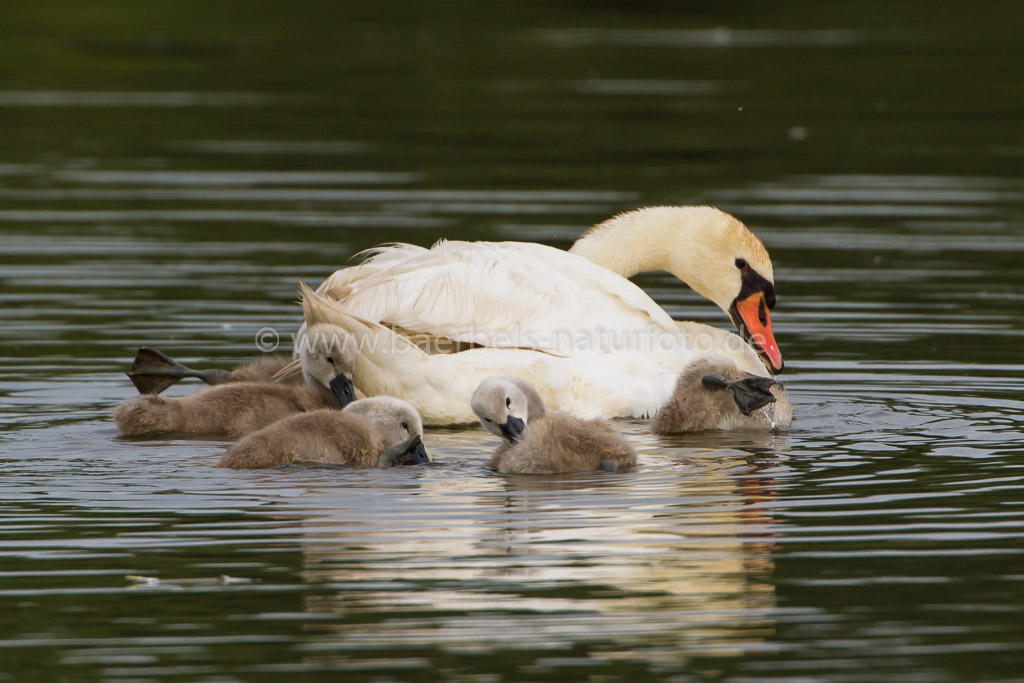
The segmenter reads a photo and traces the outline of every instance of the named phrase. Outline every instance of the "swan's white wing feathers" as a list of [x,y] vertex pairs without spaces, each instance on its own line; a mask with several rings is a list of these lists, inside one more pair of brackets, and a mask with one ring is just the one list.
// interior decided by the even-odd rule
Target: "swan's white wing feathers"
[[573,336],[595,332],[620,333],[653,327],[675,332],[674,322],[651,298],[631,282],[581,257],[550,247],[531,243],[441,242],[429,250],[409,245],[395,245],[379,248],[365,263],[335,272],[317,291],[338,300],[346,310],[363,317],[401,327],[406,331],[495,347],[540,348],[554,350]]
[[316,291],[317,294],[338,300],[344,299],[348,292],[348,287],[351,282],[365,279],[371,275],[385,270],[421,254],[427,253],[431,250],[419,246],[401,243],[383,245],[358,253],[355,258],[364,258],[363,262],[357,265],[340,269],[323,281]]
[[642,289],[630,281],[584,258],[562,258],[577,255],[550,247],[533,243],[513,243],[506,244],[546,262],[570,276],[581,287],[592,287],[620,300],[630,311],[641,311],[656,325],[670,331],[676,330],[675,321]]

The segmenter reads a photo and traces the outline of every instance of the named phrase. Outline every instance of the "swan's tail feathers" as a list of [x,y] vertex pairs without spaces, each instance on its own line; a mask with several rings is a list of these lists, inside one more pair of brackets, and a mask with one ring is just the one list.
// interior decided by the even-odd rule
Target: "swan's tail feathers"
[[356,356],[361,359],[383,368],[420,362],[428,357],[426,353],[410,339],[390,327],[347,311],[342,303],[334,301],[315,292],[304,284],[300,283],[303,311],[307,325],[307,337],[314,326],[323,324],[339,329],[351,337]]
[[219,384],[230,380],[231,374],[225,370],[213,369],[200,371],[184,366],[157,349],[143,346],[139,348],[130,371],[126,373],[140,394],[159,394],[183,378],[197,378],[211,385]]

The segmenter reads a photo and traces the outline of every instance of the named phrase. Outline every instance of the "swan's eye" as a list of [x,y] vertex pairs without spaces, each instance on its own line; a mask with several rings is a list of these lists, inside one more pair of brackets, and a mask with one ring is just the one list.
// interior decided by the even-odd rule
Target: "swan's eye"
[[329,356],[327,356],[326,359],[329,364],[334,365],[334,361],[333,357]]
[[748,268],[748,264],[745,259],[738,258],[735,260],[735,264],[738,269],[743,270]]
[[506,407],[510,407],[511,401],[511,400],[508,396],[506,399]]
[[401,424],[402,428],[408,430],[408,423],[403,421]]

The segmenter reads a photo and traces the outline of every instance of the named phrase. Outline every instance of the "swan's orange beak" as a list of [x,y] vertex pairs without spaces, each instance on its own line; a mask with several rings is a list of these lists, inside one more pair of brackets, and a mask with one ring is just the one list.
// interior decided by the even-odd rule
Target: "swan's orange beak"
[[733,303],[730,310],[734,323],[746,341],[751,344],[761,357],[770,371],[774,374],[780,374],[784,368],[781,352],[777,344],[773,334],[769,312],[769,307],[765,299],[765,293],[761,291],[752,294],[743,299],[737,298]]

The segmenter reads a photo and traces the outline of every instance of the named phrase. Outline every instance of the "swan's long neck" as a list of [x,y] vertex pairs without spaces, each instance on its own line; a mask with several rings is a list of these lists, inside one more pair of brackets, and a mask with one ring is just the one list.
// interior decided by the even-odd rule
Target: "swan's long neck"
[[671,236],[678,233],[678,229],[673,229],[670,219],[671,210],[654,208],[620,214],[592,228],[577,240],[570,251],[583,257],[626,278],[648,271],[669,269],[669,241]]
[[734,218],[712,207],[661,207],[647,208],[619,215],[593,228],[579,238],[570,251],[627,278],[646,271],[667,270],[697,292],[726,310],[730,299],[724,295],[730,284],[720,282],[722,274],[715,271],[716,259],[711,248],[715,240],[722,239],[723,228],[731,222],[742,227]]

